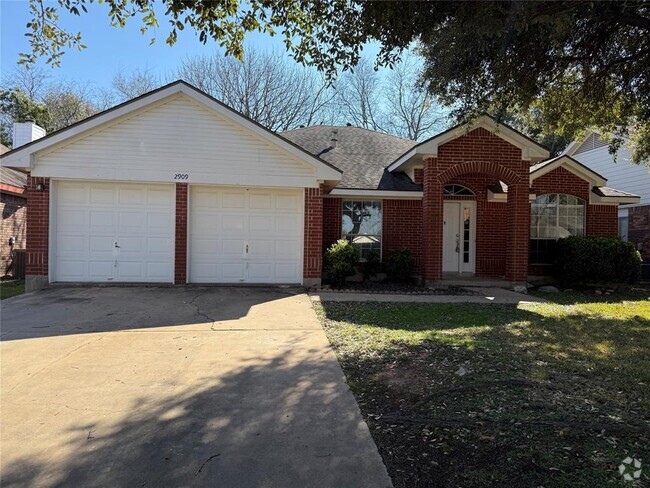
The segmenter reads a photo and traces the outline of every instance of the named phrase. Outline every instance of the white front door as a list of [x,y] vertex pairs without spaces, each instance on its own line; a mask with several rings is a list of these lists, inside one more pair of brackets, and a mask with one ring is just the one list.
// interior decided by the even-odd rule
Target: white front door
[[53,281],[68,282],[173,282],[174,256],[174,216],[175,202],[174,185],[94,182],[80,181],[56,181],[53,190],[53,216],[54,238],[52,243],[53,263],[52,271]]
[[302,282],[303,218],[303,190],[225,187],[192,185],[190,190],[189,281],[193,283],[263,283],[298,284]]
[[474,273],[475,269],[475,203],[471,201],[455,201],[453,202],[444,202],[443,227],[443,273]]

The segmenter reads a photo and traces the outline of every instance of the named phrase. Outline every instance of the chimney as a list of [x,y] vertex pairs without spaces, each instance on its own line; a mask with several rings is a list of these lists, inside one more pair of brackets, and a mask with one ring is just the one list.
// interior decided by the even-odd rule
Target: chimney
[[46,130],[35,124],[34,121],[26,121],[24,122],[15,122],[13,128],[12,148],[14,149],[46,136]]
[[332,148],[336,148],[338,139],[338,131],[337,129],[333,129],[331,133],[331,137],[330,146]]

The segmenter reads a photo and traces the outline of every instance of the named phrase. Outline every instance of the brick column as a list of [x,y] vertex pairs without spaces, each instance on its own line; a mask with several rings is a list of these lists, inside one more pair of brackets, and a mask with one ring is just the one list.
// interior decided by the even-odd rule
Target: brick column
[[[48,276],[49,266],[48,262],[49,254],[49,216],[50,178],[34,177],[29,176],[27,180],[27,195],[26,252],[26,291],[33,291],[46,287],[49,281]],[[43,191],[37,190],[38,184],[42,185]]]
[[303,281],[304,286],[319,286],[321,283],[323,255],[322,243],[323,233],[323,204],[322,187],[317,188],[305,188],[304,233]]
[[422,241],[423,247],[422,264],[423,278],[427,284],[442,279],[443,227],[443,196],[442,185],[438,177],[437,158],[430,158],[425,161],[423,175],[422,229]]
[[528,179],[523,177],[519,183],[508,185],[507,204],[507,211],[508,215],[507,226],[507,238],[505,279],[517,283],[526,283],[528,276],[529,244],[530,234],[530,211]]
[[187,284],[187,248],[188,204],[188,184],[184,183],[176,183],[175,235],[175,251],[174,274],[174,284]]

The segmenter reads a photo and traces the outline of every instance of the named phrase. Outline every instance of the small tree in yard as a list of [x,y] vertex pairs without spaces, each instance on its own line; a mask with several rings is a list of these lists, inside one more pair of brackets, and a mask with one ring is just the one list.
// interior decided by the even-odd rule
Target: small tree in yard
[[344,286],[347,277],[352,276],[356,273],[360,257],[359,250],[348,241],[344,239],[340,239],[327,250],[325,258],[325,263],[327,275],[329,279],[334,286]]

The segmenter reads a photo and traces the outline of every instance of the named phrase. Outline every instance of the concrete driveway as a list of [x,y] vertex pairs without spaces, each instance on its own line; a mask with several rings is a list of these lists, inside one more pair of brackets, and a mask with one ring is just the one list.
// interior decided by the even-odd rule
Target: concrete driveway
[[290,290],[239,288],[133,288],[58,288],[3,301],[1,307],[1,419],[0,444],[2,486],[92,486],[145,487],[170,486],[267,487],[315,486],[389,487],[390,480],[368,430],[307,296]]

